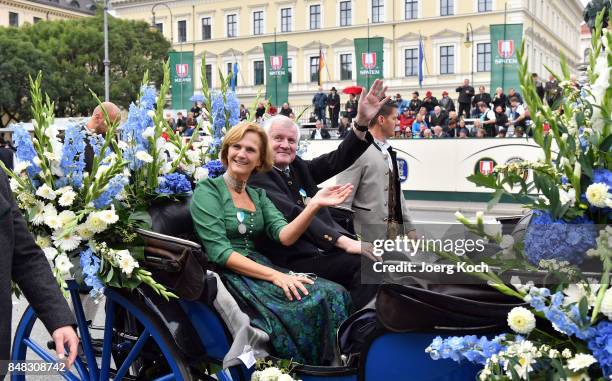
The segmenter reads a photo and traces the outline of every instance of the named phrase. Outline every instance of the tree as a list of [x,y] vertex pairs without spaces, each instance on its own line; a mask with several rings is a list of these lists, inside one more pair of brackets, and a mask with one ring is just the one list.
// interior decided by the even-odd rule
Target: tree
[[[29,101],[27,97],[27,74],[35,75],[38,70],[43,71],[44,89],[55,103],[56,115],[60,117],[89,115],[97,103],[90,93],[90,89],[100,96],[104,96],[104,74],[103,17],[100,11],[96,16],[83,19],[43,22],[18,28],[0,28],[0,71],[0,79],[4,79],[0,85],[0,113],[22,120],[29,120]],[[159,83],[162,77],[162,63],[167,57],[170,44],[158,31],[150,29],[147,23],[140,21],[125,20],[109,17],[110,100],[125,108],[138,97],[140,84],[144,71],[149,70],[151,81]],[[12,70],[5,73],[4,66]]]
[[605,13],[603,21],[603,28],[607,28],[610,12],[611,7],[612,8],[612,0],[593,0],[588,3],[583,12],[583,16],[584,20],[592,31],[595,27],[595,21],[598,13],[602,11],[605,7]]

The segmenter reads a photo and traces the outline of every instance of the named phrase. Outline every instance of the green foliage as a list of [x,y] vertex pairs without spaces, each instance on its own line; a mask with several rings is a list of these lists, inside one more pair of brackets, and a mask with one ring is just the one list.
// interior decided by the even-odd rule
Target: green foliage
[[[76,20],[46,21],[18,28],[0,28],[0,114],[6,114],[14,120],[28,121],[32,116],[28,94],[28,76],[34,77],[41,70],[44,79],[42,85],[47,91],[54,104],[56,117],[89,115],[98,102],[91,97],[90,90],[98,94],[104,94],[104,78],[103,17],[100,11],[96,16]],[[162,64],[167,57],[170,45],[159,32],[151,30],[147,22],[122,20],[109,17],[110,93],[111,101],[126,105],[137,98],[142,74],[148,69],[152,81],[158,83],[162,80]]]

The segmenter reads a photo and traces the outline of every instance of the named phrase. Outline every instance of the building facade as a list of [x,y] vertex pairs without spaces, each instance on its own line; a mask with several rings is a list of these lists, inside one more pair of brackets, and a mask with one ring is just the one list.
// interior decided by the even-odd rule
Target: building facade
[[[264,57],[262,42],[287,41],[290,77],[289,99],[292,104],[308,104],[318,87],[319,50],[325,56],[324,88],[342,88],[354,84],[356,77],[353,38],[384,37],[384,76],[391,93],[401,92],[406,99],[413,90],[431,90],[437,97],[445,89],[454,97],[454,89],[466,78],[472,78],[475,85],[490,85],[491,49],[489,28],[490,24],[521,23],[531,70],[547,77],[544,64],[558,70],[560,51],[566,55],[573,69],[583,60],[583,52],[579,51],[580,28],[583,6],[579,0],[280,0],[208,0],[198,1],[178,0],[166,2],[171,10],[164,6],[155,6],[155,21],[152,10],[156,3],[148,0],[113,0],[112,5],[118,17],[145,20],[155,24],[177,51],[195,51],[195,89],[201,89],[200,68],[203,57],[207,63],[206,72],[214,88],[220,85],[216,74],[220,70],[225,74],[236,61],[239,69],[237,93],[246,104],[260,91],[265,93]],[[424,43],[424,77],[422,89],[418,83],[418,44],[421,37]],[[468,33],[471,44],[465,44]]]
[[7,27],[18,27],[28,23],[33,24],[42,21],[70,19],[74,19],[88,16],[92,16],[95,12],[96,6],[93,0],[0,0],[0,26]]

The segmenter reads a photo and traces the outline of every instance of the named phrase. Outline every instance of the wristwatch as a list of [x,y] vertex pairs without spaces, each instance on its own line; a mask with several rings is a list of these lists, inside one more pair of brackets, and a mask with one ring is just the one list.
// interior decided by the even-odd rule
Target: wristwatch
[[354,128],[358,131],[362,132],[366,132],[368,130],[368,126],[366,125],[359,125],[356,120],[353,123]]

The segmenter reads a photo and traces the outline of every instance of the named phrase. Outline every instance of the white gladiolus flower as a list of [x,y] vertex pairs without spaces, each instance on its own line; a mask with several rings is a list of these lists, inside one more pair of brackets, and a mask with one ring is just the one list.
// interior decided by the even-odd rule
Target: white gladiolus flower
[[203,167],[198,167],[195,171],[194,175],[194,179],[197,181],[208,177],[208,169]]
[[184,166],[183,170],[184,170],[187,175],[191,175],[195,172],[196,168],[195,165],[191,164],[190,165]]
[[198,151],[192,150],[188,150],[186,153],[187,158],[192,162],[197,163],[199,163],[200,159],[200,154]]
[[532,312],[527,309],[523,307],[514,307],[509,313],[507,319],[508,324],[511,329],[516,332],[520,334],[528,334],[535,328],[536,322],[535,317]]
[[502,227],[501,223],[495,220],[491,219],[484,222],[484,232],[488,235],[494,237],[501,235],[502,231]]
[[44,253],[46,258],[49,260],[54,260],[58,253],[57,249],[53,247],[47,247],[42,249]]
[[54,263],[55,261],[55,267],[63,274],[68,274],[73,265],[65,254],[61,254],[56,257]]
[[12,192],[17,192],[21,187],[21,186],[17,180],[13,178],[12,177],[9,181],[10,188]]
[[568,190],[570,191],[564,191],[566,190],[560,188],[559,191],[559,200],[562,205],[569,203],[573,204],[575,201],[575,193],[573,189]]
[[600,310],[602,314],[603,314],[610,320],[612,320],[612,289],[608,289],[605,294],[601,304]]
[[51,214],[49,215],[45,215],[44,218],[44,223],[52,229],[57,230],[57,229],[61,229],[63,227],[63,223],[61,218],[57,215],[55,214]]
[[147,139],[149,138],[153,138],[155,135],[155,129],[152,127],[148,127],[141,134],[143,138]]
[[74,191],[70,190],[62,194],[59,199],[58,202],[60,206],[68,207],[72,205],[76,197],[76,193]]
[[479,223],[483,223],[484,216],[484,212],[480,211],[476,212],[476,222]]
[[562,157],[559,162],[561,167],[563,167],[570,166],[571,165],[570,161],[566,157]]
[[53,162],[58,162],[60,159],[58,155],[54,152],[45,151],[43,155],[50,161]]
[[33,158],[33,162],[36,166],[40,167],[41,163],[41,159],[37,156]]
[[14,165],[14,167],[13,172],[16,174],[20,174],[24,171],[29,167],[31,166],[31,163],[28,161],[17,161]]
[[576,372],[582,369],[585,369],[598,361],[593,356],[589,354],[579,353],[574,356],[574,358],[568,360],[567,363],[568,368],[574,372]]
[[68,185],[60,188],[55,191],[57,195],[60,195],[65,193],[69,191],[73,191],[73,187]]
[[155,116],[155,111],[153,110],[149,110],[148,112],[147,110],[147,115],[152,118],[156,117]]
[[135,156],[137,159],[146,163],[150,163],[153,162],[153,158],[151,155],[144,151],[140,151],[136,152]]
[[604,183],[594,183],[589,186],[586,190],[586,197],[589,203],[594,206],[601,208],[606,207],[606,200],[612,197],[609,193],[609,187]]
[[162,165],[161,169],[161,173],[165,175],[166,174],[170,173],[170,172],[172,169],[172,163],[168,162],[163,165]]
[[139,267],[138,263],[132,256],[128,250],[122,250],[116,252],[115,256],[119,267],[126,275],[130,276],[135,268]]
[[119,140],[117,144],[120,149],[124,151],[125,150],[129,148],[129,147],[128,143],[122,140]]
[[69,252],[76,249],[80,245],[81,241],[81,237],[73,233],[61,236],[58,232],[58,235],[54,234],[53,239],[54,245],[64,252]]
[[36,195],[42,198],[44,198],[53,201],[56,197],[56,193],[46,184],[41,185],[36,191]]
[[117,222],[119,218],[114,209],[108,209],[110,210],[105,210],[98,212],[97,213],[99,217],[102,221],[108,225],[113,224]]
[[59,214],[58,216],[62,222],[63,225],[66,225],[73,221],[76,217],[76,215],[73,211],[67,210],[65,210],[60,213]]

